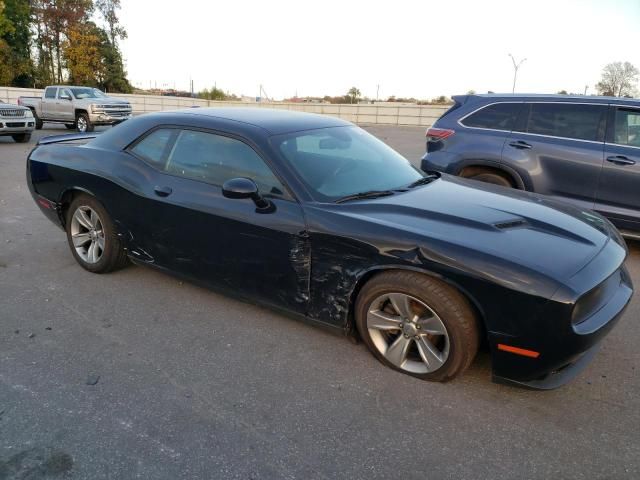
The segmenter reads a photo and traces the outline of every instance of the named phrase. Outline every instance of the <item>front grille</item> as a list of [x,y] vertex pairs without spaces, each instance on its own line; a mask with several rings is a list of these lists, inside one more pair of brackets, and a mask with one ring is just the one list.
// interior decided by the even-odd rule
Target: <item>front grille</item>
[[116,104],[118,105],[105,105],[98,108],[94,108],[94,113],[102,114],[106,114],[115,117],[125,117],[131,114],[132,109],[130,105]]
[[0,116],[5,117],[24,117],[25,115],[26,110],[22,109],[0,109]]
[[25,126],[25,122],[6,122],[6,126],[10,128],[24,127]]

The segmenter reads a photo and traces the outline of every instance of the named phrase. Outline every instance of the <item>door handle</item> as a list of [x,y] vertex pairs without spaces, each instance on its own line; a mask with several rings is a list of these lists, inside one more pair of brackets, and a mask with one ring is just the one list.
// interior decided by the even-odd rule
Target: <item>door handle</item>
[[172,191],[171,187],[167,186],[154,186],[154,191],[157,195],[161,197],[165,197],[169,196],[172,192]]
[[618,165],[633,165],[637,162],[624,156],[618,155],[614,156],[610,156],[606,158],[607,161]]
[[514,141],[509,143],[510,146],[515,148],[522,149],[531,149],[532,147],[532,145],[520,140],[516,141]]

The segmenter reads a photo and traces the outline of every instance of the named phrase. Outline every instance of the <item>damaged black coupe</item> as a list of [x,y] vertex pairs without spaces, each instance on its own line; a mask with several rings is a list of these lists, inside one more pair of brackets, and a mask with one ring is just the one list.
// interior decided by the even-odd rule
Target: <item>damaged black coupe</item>
[[632,296],[632,285],[623,264],[628,250],[615,228],[601,216],[531,194],[435,173],[425,175],[388,146],[351,123],[331,117],[265,109],[193,109],[144,115],[97,136],[70,135],[44,138],[28,157],[28,185],[39,208],[66,232],[72,254],[83,268],[100,274],[124,266],[128,261],[153,266],[362,338],[374,355],[388,367],[427,380],[446,381],[462,373],[472,362],[481,343],[489,346],[494,379],[537,388],[552,388],[569,380],[588,362],[601,338],[612,328]]

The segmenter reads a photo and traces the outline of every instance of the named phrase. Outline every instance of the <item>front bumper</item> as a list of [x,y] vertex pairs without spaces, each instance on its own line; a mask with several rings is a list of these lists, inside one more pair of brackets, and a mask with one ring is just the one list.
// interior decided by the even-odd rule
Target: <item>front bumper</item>
[[92,124],[97,125],[112,125],[117,124],[132,118],[133,117],[132,113],[120,115],[116,115],[108,113],[91,113],[89,116]]
[[[584,369],[594,355],[599,344],[621,318],[633,295],[633,286],[629,275],[623,263],[627,253],[624,246],[611,239],[599,254],[592,261],[573,277],[549,300],[541,318],[532,318],[518,335],[510,335],[499,332],[489,332],[489,341],[492,352],[493,381],[537,389],[547,389],[556,388],[570,381]],[[531,354],[527,356],[503,349],[505,345],[527,350]],[[580,317],[574,318],[579,305],[589,305],[590,309]],[[591,302],[590,294],[602,292],[597,302]]]
[[31,133],[35,128],[35,120],[33,117],[13,118],[8,118],[0,117],[0,136],[6,136],[27,133]]

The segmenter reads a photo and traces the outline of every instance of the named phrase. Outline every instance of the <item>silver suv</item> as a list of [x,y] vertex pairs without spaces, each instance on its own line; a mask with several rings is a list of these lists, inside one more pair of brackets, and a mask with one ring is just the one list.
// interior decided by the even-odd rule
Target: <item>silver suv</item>
[[35,127],[35,120],[30,109],[19,106],[7,104],[0,100],[0,136],[11,136],[15,142],[21,143],[25,143],[30,140],[31,134]]

